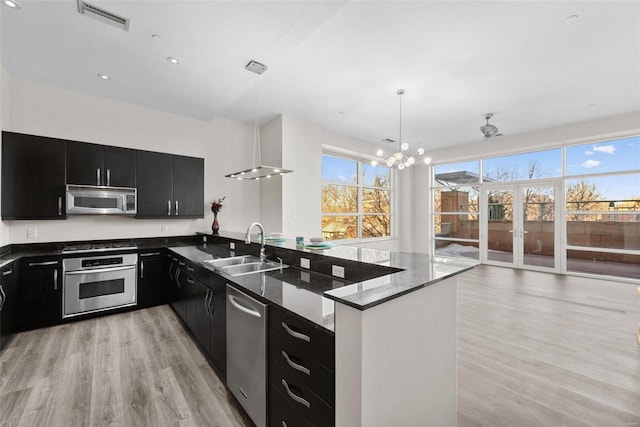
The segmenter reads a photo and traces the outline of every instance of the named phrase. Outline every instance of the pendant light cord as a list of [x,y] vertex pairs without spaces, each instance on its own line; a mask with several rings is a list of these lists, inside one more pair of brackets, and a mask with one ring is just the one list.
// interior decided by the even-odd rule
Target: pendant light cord
[[[254,133],[253,156],[253,169],[257,166],[262,164],[261,157],[261,148],[260,133],[258,121],[259,92],[259,80],[260,76],[256,74],[255,93],[255,104],[254,127]],[[257,158],[258,162],[255,162]]]
[[400,88],[397,92],[399,96],[399,151],[401,154],[402,150],[402,95],[404,94],[404,90]]

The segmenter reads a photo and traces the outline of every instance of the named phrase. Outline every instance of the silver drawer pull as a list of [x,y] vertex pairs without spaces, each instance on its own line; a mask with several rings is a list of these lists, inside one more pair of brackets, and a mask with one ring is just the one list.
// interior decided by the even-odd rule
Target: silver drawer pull
[[[139,254],[140,257],[144,257],[157,256],[161,254],[158,252],[153,252],[151,253],[147,253]],[[168,255],[169,257],[171,256],[169,255]]]
[[287,383],[283,378],[281,381],[283,386],[284,386],[286,391],[290,398],[308,408],[310,408],[310,404],[308,401],[301,397],[294,394],[290,389]]
[[195,283],[194,279],[188,276],[187,277],[187,282],[191,284]]
[[12,268],[11,270],[4,271],[2,274],[2,276],[6,276],[12,274],[13,272]]
[[306,367],[302,365],[296,363],[292,361],[287,353],[286,353],[283,349],[281,353],[284,358],[289,366],[290,366],[294,369],[304,373],[308,375],[310,375],[310,370]]
[[181,261],[179,261],[179,265],[181,266],[185,266],[185,263]]
[[194,268],[188,265],[186,265],[186,269],[191,272],[195,271],[194,270]]
[[57,265],[58,263],[58,261],[49,261],[47,262],[39,262],[29,263],[28,265],[29,267],[40,266]]
[[310,337],[304,334],[294,331],[284,322],[282,322],[282,326],[286,331],[289,335],[307,342],[310,342]]
[[281,426],[284,427],[288,427],[286,423],[284,422],[286,421],[281,421]]

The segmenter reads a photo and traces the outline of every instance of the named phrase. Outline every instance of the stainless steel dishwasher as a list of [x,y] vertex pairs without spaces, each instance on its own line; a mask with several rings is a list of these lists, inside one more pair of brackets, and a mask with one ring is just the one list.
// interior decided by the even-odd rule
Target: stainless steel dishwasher
[[257,427],[266,427],[266,395],[267,385],[266,358],[267,306],[232,287],[227,285],[226,317],[227,321],[227,385],[251,418]]

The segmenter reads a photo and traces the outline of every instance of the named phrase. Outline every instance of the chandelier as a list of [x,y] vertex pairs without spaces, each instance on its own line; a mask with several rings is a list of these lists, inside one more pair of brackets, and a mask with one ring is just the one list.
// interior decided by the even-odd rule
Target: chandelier
[[377,158],[371,161],[371,166],[376,166],[380,163],[384,163],[387,167],[391,168],[395,166],[397,169],[402,170],[413,165],[418,159],[422,160],[424,164],[431,164],[431,157],[425,156],[425,150],[421,147],[417,148],[412,154],[408,151],[410,147],[408,143],[402,141],[402,95],[404,95],[405,91],[404,89],[398,89],[396,93],[399,95],[399,128],[398,151],[386,158],[383,149],[378,149],[376,153]]

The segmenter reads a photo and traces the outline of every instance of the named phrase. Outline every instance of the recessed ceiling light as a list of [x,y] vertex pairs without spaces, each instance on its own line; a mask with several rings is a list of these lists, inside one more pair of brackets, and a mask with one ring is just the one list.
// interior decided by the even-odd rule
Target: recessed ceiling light
[[170,56],[170,57],[165,58],[168,59],[166,60],[173,64],[178,64],[181,62],[178,59]]
[[110,76],[103,74],[99,74],[101,73],[97,74],[97,76],[101,79],[105,80],[109,80],[110,78]]
[[19,3],[18,3],[14,0],[3,0],[3,3],[7,6],[14,9],[21,9],[21,7]]

